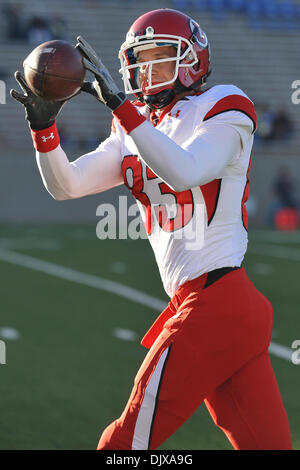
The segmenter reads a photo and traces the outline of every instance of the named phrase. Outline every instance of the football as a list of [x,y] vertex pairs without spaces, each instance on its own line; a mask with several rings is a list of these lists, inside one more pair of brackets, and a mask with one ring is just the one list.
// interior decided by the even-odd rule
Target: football
[[76,94],[80,89],[84,81],[86,71],[84,67],[81,54],[76,48],[66,41],[58,40],[53,40],[41,44],[34,49],[23,62],[25,80],[33,93],[49,101],[59,101],[67,99]]

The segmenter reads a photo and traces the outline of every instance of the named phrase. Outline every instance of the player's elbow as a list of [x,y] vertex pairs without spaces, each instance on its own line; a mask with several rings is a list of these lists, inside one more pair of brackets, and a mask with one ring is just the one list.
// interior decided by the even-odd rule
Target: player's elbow
[[57,201],[62,201],[70,199],[72,199],[67,196],[68,195],[62,194],[51,194],[53,198]]
[[190,189],[191,186],[188,185],[184,182],[179,180],[179,181],[174,182],[170,185],[169,185],[172,190],[176,192],[182,192],[187,190]]
[[56,189],[54,193],[55,195],[55,199],[58,200],[69,200],[79,198],[85,195],[81,193],[79,188],[78,185],[69,183],[71,184],[65,184]]
[[171,189],[176,192],[181,192],[189,189],[194,186],[186,179],[183,176],[179,174],[173,174],[170,179],[168,176],[168,181],[166,181],[166,182]]
[[58,201],[62,201],[66,200],[73,199],[73,196],[67,192],[57,188],[52,188],[46,187],[47,190],[54,200]]
[[60,201],[75,199],[76,199],[82,196],[81,195],[76,193],[69,192],[66,192],[62,193],[58,193],[54,195],[51,196],[53,196],[55,200]]
[[206,184],[210,182],[215,179],[216,175],[205,175],[200,178],[201,177],[195,177],[193,174],[190,178],[186,178],[184,179],[182,178],[174,179],[166,184],[174,191],[177,192],[183,192],[191,189],[192,188]]

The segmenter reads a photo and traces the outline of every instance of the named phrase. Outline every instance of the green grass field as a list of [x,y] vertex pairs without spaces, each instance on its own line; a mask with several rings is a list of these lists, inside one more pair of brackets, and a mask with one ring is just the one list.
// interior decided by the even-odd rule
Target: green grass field
[[[4,261],[4,253],[11,252],[25,254],[34,263],[39,259],[91,275],[112,280],[139,290],[167,302],[150,246],[147,241],[108,240],[103,242],[96,238],[94,226],[44,226],[38,227],[2,226],[0,241],[1,302],[0,337],[6,344],[6,364],[0,365],[1,389],[0,449],[95,449],[102,430],[121,413],[129,395],[135,374],[147,351],[138,342],[159,312],[136,302],[102,290],[16,264],[17,260]],[[280,234],[264,231],[250,233],[249,249],[244,265],[252,281],[274,304],[274,342],[289,348],[295,339],[300,339],[299,299],[300,234]],[[163,445],[161,449],[232,449],[226,438],[213,423],[205,407],[201,406],[186,424]],[[271,355],[272,361],[290,421],[294,448],[300,450],[300,368],[289,360]],[[116,328],[134,331],[131,340],[119,339],[114,332]],[[18,337],[8,339],[8,328],[15,330]]]

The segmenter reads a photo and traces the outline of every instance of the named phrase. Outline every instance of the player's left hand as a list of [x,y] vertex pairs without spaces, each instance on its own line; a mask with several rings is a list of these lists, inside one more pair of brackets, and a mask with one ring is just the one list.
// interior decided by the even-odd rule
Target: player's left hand
[[80,51],[83,56],[83,61],[85,68],[94,74],[95,80],[92,82],[85,81],[82,87],[82,90],[93,95],[107,106],[113,111],[126,101],[126,95],[121,91],[119,89],[112,78],[109,72],[88,42],[84,40],[80,35],[77,40],[76,48]]

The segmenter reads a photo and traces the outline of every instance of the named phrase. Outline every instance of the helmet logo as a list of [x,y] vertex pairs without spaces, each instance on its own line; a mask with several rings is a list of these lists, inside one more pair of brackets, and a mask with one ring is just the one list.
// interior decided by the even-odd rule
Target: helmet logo
[[207,47],[208,43],[208,39],[205,33],[196,22],[192,19],[190,19],[189,22],[189,26],[192,33],[191,43],[195,43],[196,42],[199,46],[203,48]]

